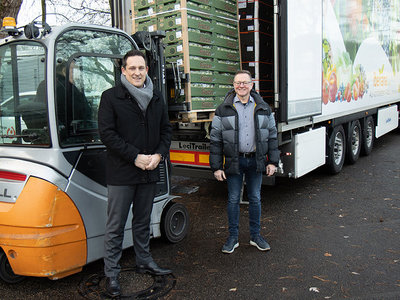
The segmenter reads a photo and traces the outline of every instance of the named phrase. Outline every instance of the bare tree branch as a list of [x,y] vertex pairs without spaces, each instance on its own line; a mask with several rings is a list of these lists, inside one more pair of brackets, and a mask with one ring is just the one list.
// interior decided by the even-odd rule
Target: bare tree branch
[[65,0],[61,1],[53,0],[46,0],[49,4],[56,8],[58,12],[62,12],[70,21],[83,23],[102,24],[111,24],[111,11],[110,0]]
[[42,16],[42,23],[44,24],[46,21],[46,0],[41,0]]

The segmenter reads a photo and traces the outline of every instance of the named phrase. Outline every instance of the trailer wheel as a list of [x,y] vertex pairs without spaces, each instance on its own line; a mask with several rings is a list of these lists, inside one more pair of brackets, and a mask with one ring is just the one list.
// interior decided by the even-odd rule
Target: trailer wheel
[[328,149],[327,166],[328,170],[331,174],[335,174],[339,173],[342,169],[344,163],[346,144],[345,135],[344,130],[342,125],[334,127],[329,139]]
[[188,231],[189,225],[189,216],[187,210],[185,206],[179,203],[170,202],[164,211],[161,222],[161,227],[163,238],[172,243],[176,243],[181,241],[186,235]]
[[0,250],[0,278],[7,283],[12,284],[18,283],[25,279],[25,277],[24,276],[16,275],[13,271],[9,263],[8,259],[6,255],[3,251]]
[[374,127],[375,129],[374,121],[372,117],[373,116],[368,116],[365,120],[364,122],[362,138],[361,150],[361,154],[367,156],[372,152],[373,145],[374,141]]
[[347,161],[350,164],[354,164],[358,159],[360,154],[361,148],[361,140],[362,136],[361,131],[361,126],[359,120],[354,120],[356,121],[351,122],[349,126],[349,128],[347,140],[347,151],[346,155]]

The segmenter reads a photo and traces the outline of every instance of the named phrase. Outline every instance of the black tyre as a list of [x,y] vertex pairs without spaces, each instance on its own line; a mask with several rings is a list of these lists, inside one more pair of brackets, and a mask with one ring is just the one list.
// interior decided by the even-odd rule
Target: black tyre
[[6,255],[3,251],[0,250],[0,278],[7,283],[12,284],[18,283],[25,279],[25,276],[15,275],[9,263],[8,259]]
[[331,174],[335,174],[339,173],[342,169],[344,163],[346,146],[346,142],[344,130],[341,124],[338,126],[334,127],[330,136],[328,145],[327,150],[328,150],[327,157],[327,161],[326,165],[328,170]]
[[374,135],[375,129],[374,120],[372,116],[368,116],[364,121],[363,131],[362,136],[361,150],[361,154],[367,156],[372,152],[373,144],[374,144],[375,134]]
[[361,126],[359,121],[355,120],[349,124],[349,129],[347,139],[347,148],[346,157],[347,161],[349,164],[353,164],[358,160],[361,150],[362,139]]
[[187,234],[189,226],[189,216],[187,210],[185,206],[179,203],[170,202],[164,210],[163,215],[161,221],[161,227],[163,238],[172,243],[176,243],[181,241]]

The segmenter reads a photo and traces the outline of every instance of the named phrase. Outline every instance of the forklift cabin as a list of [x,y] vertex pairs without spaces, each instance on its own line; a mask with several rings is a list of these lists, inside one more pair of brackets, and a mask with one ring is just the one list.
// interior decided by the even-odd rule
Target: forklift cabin
[[[97,128],[97,112],[102,92],[119,83],[121,71],[121,59],[126,52],[141,45],[149,59],[152,79],[159,88],[163,87],[163,71],[162,35],[137,34],[134,39],[119,29],[90,25],[69,24],[55,28],[35,22],[25,26],[24,30],[9,26],[4,29],[10,34],[0,44],[0,278],[9,283],[19,282],[24,276],[37,276],[57,279],[80,271],[84,265],[102,258],[107,205],[107,190],[105,174],[106,149],[100,140]],[[181,241],[187,234],[189,220],[187,210],[182,204],[173,202],[174,196],[170,195],[169,163],[167,159],[159,165],[160,175],[151,218],[151,237],[163,236],[169,241],[175,243]],[[132,246],[131,223],[132,215],[130,211],[125,229],[124,248]]]

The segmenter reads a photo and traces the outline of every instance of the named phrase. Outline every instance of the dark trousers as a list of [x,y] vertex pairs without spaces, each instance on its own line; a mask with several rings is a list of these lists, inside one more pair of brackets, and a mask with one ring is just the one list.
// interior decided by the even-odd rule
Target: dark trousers
[[133,244],[136,257],[136,264],[146,264],[152,261],[149,247],[150,233],[150,221],[156,187],[156,183],[149,183],[147,184],[140,184],[129,186],[118,186],[108,185],[108,208],[107,212],[108,216],[106,227],[104,246],[104,271],[106,276],[111,277],[118,276],[120,269],[119,263],[122,253],[122,247],[124,235],[124,230],[130,207],[132,203],[132,226]]

